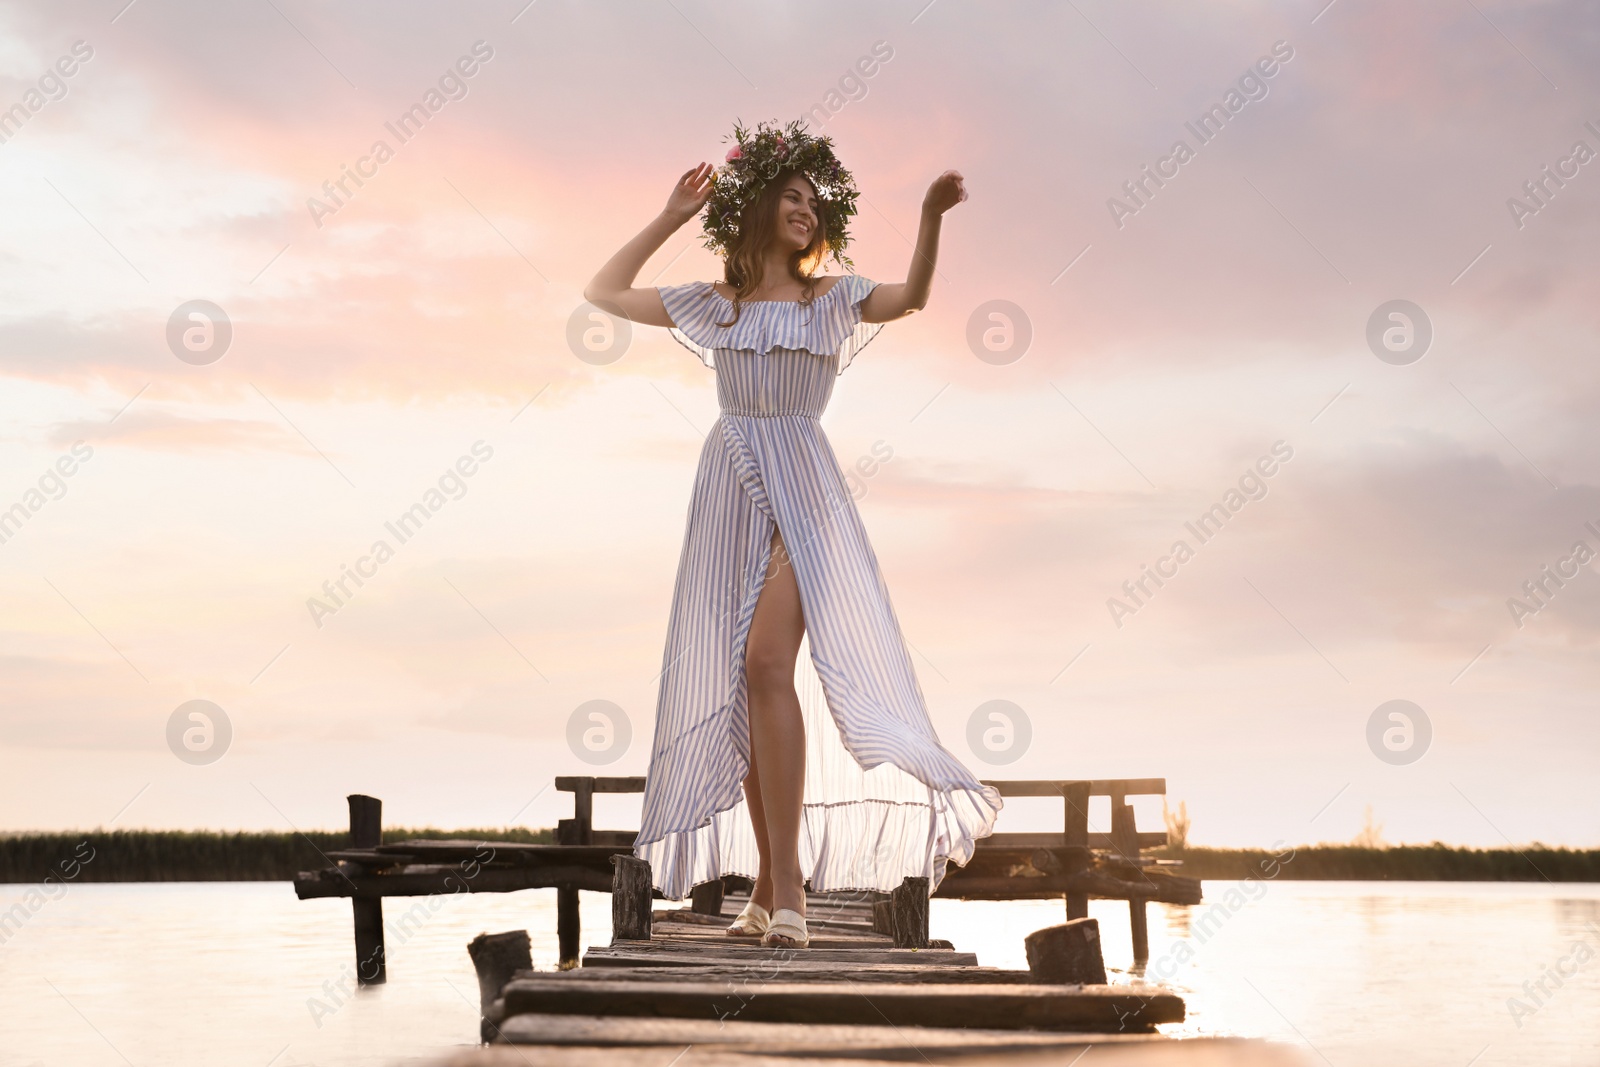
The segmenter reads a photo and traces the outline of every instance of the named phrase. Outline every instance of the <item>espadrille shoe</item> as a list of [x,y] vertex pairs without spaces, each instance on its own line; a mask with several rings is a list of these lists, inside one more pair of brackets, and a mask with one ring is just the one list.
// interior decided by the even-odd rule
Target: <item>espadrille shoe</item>
[[[779,908],[774,914],[771,922],[762,937],[761,944],[767,947],[783,947],[804,948],[809,945],[809,937],[804,916],[794,910]],[[774,940],[775,936],[793,940],[794,945],[783,945]]]
[[751,900],[747,903],[731,925],[724,931],[731,936],[758,936],[765,933],[771,922],[771,917],[767,910]]

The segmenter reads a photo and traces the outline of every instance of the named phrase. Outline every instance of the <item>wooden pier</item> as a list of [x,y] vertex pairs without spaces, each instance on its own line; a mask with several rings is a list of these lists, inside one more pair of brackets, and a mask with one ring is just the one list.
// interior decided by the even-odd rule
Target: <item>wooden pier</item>
[[[294,882],[299,897],[349,897],[352,903],[359,980],[365,984],[387,980],[382,900],[387,897],[556,888],[559,962],[554,970],[534,971],[527,931],[480,935],[468,948],[479,975],[482,1047],[465,1048],[434,1067],[677,1067],[876,1063],[1070,1065],[1094,1049],[1094,1064],[1160,1067],[1302,1067],[1304,1060],[1284,1046],[1227,1038],[1166,1038],[1159,1029],[1183,1023],[1188,1009],[1177,993],[1139,980],[1148,953],[1147,903],[1199,904],[1201,884],[1142,852],[1166,843],[1165,831],[1138,831],[1128,797],[1165,794],[1163,779],[994,781],[1003,796],[1060,797],[1063,816],[1060,832],[995,834],[980,840],[969,864],[949,869],[933,896],[966,899],[1063,899],[1064,921],[1025,938],[1028,970],[980,966],[976,953],[930,937],[928,880],[911,877],[891,893],[808,894],[809,948],[762,948],[756,938],[730,937],[724,931],[748,899],[749,881],[732,875],[695,887],[688,907],[657,907],[649,866],[633,856],[634,832],[592,827],[593,794],[642,792],[643,777],[560,777],[556,788],[574,794],[574,818],[561,820],[551,846],[487,841],[382,841],[380,801],[349,796],[350,848],[326,853],[334,867],[301,873]],[[1086,917],[1088,899],[1128,901],[1135,962],[1131,983],[1108,983],[1096,921]],[[578,893],[585,890],[612,894],[612,940],[579,953]],[[1111,800],[1110,830],[1092,830],[1087,811],[1094,795]]]
[[[927,881],[913,878],[886,903],[861,894],[811,894],[807,904],[809,948],[762,948],[757,940],[723,933],[748,898],[728,893],[715,915],[684,908],[651,909],[649,865],[630,857],[618,857],[613,890],[614,936],[609,945],[590,947],[576,969],[537,971],[530,967],[526,932],[481,936],[469,947],[479,972],[485,1046],[461,1051],[438,1062],[437,1067],[662,1067],[877,1063],[1068,1065],[1093,1047],[1096,1063],[1158,1067],[1302,1067],[1304,1061],[1281,1046],[1224,1038],[1165,1039],[1157,1028],[1185,1020],[1185,1004],[1176,993],[1150,985],[1106,985],[1095,919],[1076,920],[1029,935],[1029,970],[1006,970],[980,965],[975,954],[927,937]],[[1074,973],[1097,972],[1098,981],[1064,980]]]
[[[553,845],[537,845],[492,841],[381,841],[381,800],[363,795],[349,796],[350,848],[325,854],[336,866],[298,874],[293,883],[299,898],[349,897],[352,902],[358,980],[365,985],[387,981],[382,904],[383,897],[556,888],[557,932],[562,967],[577,967],[581,936],[578,901],[579,891],[612,892],[612,858],[631,857],[635,831],[595,829],[592,814],[595,793],[642,793],[645,777],[556,777],[556,790],[573,794],[574,816],[558,822]],[[1000,900],[1061,898],[1067,920],[1086,918],[1089,898],[1127,900],[1136,966],[1149,959],[1146,903],[1199,904],[1201,882],[1175,874],[1172,863],[1142,856],[1142,850],[1167,844],[1166,831],[1138,831],[1129,797],[1165,794],[1165,779],[1146,779],[986,781],[1006,797],[1060,797],[1063,817],[1060,832],[994,834],[978,840],[973,858],[965,867],[951,866],[933,896],[944,898]],[[744,879],[730,877],[695,887],[692,910],[712,917],[722,913],[724,893],[747,885]],[[1089,799],[1100,795],[1110,799],[1110,831],[1090,830]],[[881,913],[888,907],[888,893],[870,896]]]

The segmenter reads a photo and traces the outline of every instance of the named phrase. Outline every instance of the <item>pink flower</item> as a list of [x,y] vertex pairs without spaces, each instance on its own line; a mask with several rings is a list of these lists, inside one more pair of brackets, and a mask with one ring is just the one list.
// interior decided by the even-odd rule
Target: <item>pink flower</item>
[[742,157],[743,153],[737,145],[730,149],[725,158],[725,161],[731,162]]

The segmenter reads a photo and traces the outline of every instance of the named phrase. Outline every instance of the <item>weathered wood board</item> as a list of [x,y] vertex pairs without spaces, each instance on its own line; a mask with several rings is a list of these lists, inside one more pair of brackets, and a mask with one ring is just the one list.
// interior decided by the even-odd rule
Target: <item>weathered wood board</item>
[[733,959],[739,962],[758,963],[794,959],[797,952],[803,952],[806,960],[839,965],[841,969],[891,963],[926,966],[977,966],[976,954],[943,949],[898,949],[890,947],[851,948],[830,948],[810,947],[803,949],[765,947],[752,943],[739,943],[742,939],[727,938],[732,944],[695,944],[659,941],[619,941],[610,946],[591,947],[584,955],[583,966],[606,966],[607,959],[624,958],[631,965],[640,960],[648,960],[658,966],[676,963],[702,963],[710,959]]
[[990,1065],[994,1067],[1066,1067],[1079,1062],[1114,1067],[1312,1067],[1309,1059],[1288,1046],[1233,1038],[1197,1038],[1174,1040],[1142,1035],[1083,1035],[952,1029],[903,1031],[890,1027],[689,1020],[542,1015],[514,1017],[500,1026],[504,1043],[459,1051],[433,1067],[740,1067],[849,1067],[854,1064]]
[[[776,974],[789,981],[838,981],[841,974],[840,964],[794,959],[757,965],[731,956],[706,962],[689,962],[673,967],[635,966],[625,973],[629,981],[701,981],[719,984],[728,981],[748,983],[754,979]],[[898,964],[879,964],[848,970],[849,980],[857,982],[958,982],[1026,984],[1037,980],[1027,971],[978,966],[918,966]],[[615,968],[587,966],[565,972],[545,971],[519,971],[510,978],[529,977],[562,973],[568,980],[614,982],[619,977]]]
[[754,979],[745,986],[722,983],[617,980],[609,983],[569,981],[561,974],[513,979],[502,991],[506,1018],[524,1013],[638,1016],[723,1020],[733,1017],[754,1022],[809,1022],[906,1027],[963,1027],[1120,1032],[1151,1031],[1155,1025],[1184,1021],[1184,1002],[1173,993],[1122,986],[1066,986],[1037,984],[875,983],[868,992],[844,975],[830,983]]

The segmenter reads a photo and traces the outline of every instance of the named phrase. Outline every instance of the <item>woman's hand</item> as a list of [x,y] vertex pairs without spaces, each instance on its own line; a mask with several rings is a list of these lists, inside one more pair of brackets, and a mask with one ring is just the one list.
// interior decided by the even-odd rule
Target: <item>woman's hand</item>
[[693,219],[709,198],[712,191],[712,175],[714,169],[709,163],[703,163],[683,174],[670,196],[662,214],[679,226]]
[[941,215],[957,204],[967,199],[967,195],[962,176],[958,171],[948,170],[935,179],[924,197],[923,210],[925,214]]
[[584,289],[584,299],[607,313],[641,323],[670,327],[674,324],[656,287],[635,288],[634,282],[645,263],[684,223],[695,217],[711,196],[713,167],[702,163],[681,176],[660,214],[605,264]]
[[905,283],[879,283],[861,303],[861,318],[863,322],[879,323],[893,321],[927,307],[937,258],[942,215],[957,204],[968,199],[962,176],[958,171],[948,170],[935,179],[925,195],[917,241]]

